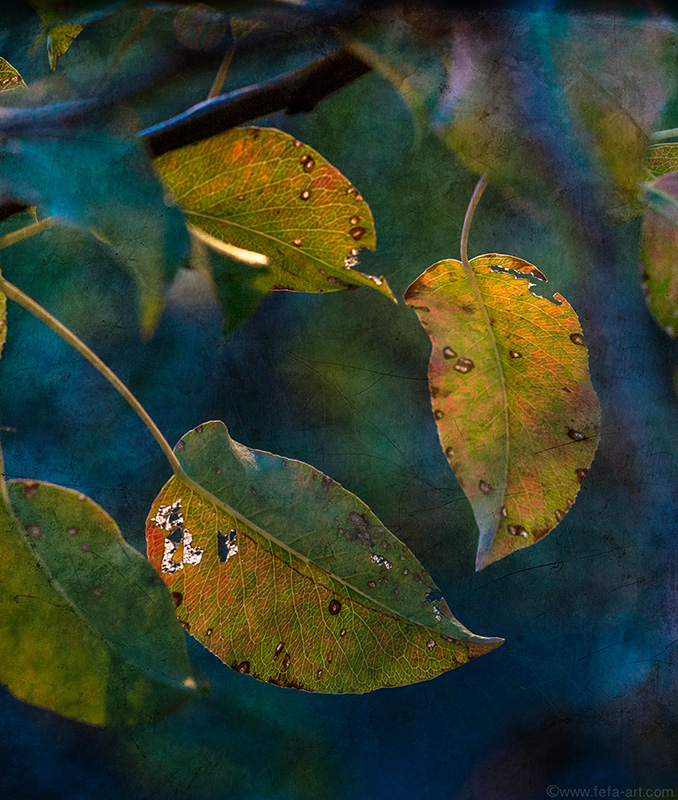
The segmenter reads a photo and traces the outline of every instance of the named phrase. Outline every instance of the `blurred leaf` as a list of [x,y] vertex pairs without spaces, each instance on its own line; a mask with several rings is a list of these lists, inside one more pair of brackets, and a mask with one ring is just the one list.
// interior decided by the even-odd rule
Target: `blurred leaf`
[[140,295],[140,324],[144,336],[153,332],[162,311],[165,289],[180,266],[187,249],[187,235],[180,211],[166,205],[163,189],[140,143],[109,130],[83,126],[59,131],[49,130],[8,142],[0,151],[0,187],[5,195],[38,207],[64,224],[89,229],[102,241],[110,246],[116,258],[133,279]]
[[656,176],[667,174],[671,172],[678,171],[678,142],[672,142],[652,145],[649,150],[649,157],[647,161],[647,166],[651,173]]
[[174,618],[171,599],[152,566],[123,539],[113,520],[95,502],[69,489],[36,481],[13,481],[7,485],[12,508],[0,500],[0,535],[3,558],[0,562],[0,638],[3,654],[0,664],[0,681],[15,695],[24,701],[94,725],[133,724],[166,716],[185,704],[194,685],[181,631]]
[[443,450],[472,506],[480,532],[477,562],[478,569],[542,538],[556,526],[573,503],[598,445],[600,409],[589,377],[587,352],[576,313],[563,297],[556,293],[553,301],[533,294],[523,280],[546,281],[542,273],[529,263],[513,256],[485,254],[470,261],[482,308],[460,261],[444,260],[429,268],[406,290],[406,303],[415,310],[432,343],[429,378],[433,409]]
[[224,332],[229,335],[258,309],[271,291],[274,278],[270,270],[265,267],[249,265],[223,257],[209,248],[199,239],[191,237],[191,267],[199,273],[212,287],[222,307],[224,318]]
[[26,85],[18,71],[7,61],[3,58],[0,58],[0,92],[5,91],[26,88]]
[[83,25],[110,14],[125,6],[131,5],[135,0],[80,0],[76,3],[65,0],[28,0],[29,5],[37,12],[47,27],[49,33],[53,28],[71,25]]
[[313,292],[326,292],[366,285],[376,288],[391,299],[395,299],[385,280],[354,271],[359,247],[374,249],[376,242],[373,219],[369,207],[351,184],[317,152],[277,129],[250,127],[235,129],[202,142],[169,152],[156,160],[160,173],[190,222],[218,240],[267,255],[275,281],[273,288]]
[[51,69],[55,71],[57,62],[67,51],[74,40],[84,28],[84,25],[78,25],[66,24],[53,27],[48,31],[47,38],[47,48],[49,64]]
[[[156,500],[147,520],[147,547],[149,558],[161,571],[177,602],[179,618],[192,635],[237,671],[280,685],[326,692],[361,692],[428,679],[497,647],[502,641],[474,636],[454,618],[437,587],[406,546],[390,533],[361,500],[308,464],[248,448],[232,440],[222,422],[208,422],[185,435],[175,450],[188,476],[202,487],[203,495],[174,477],[167,483]],[[227,512],[220,502],[235,507],[242,520]]]
[[576,205],[577,186],[573,179],[580,170],[585,172],[585,181],[600,191],[607,213],[623,221],[641,212],[637,185],[645,178],[648,138],[675,86],[675,35],[661,18],[638,20],[602,15],[521,15],[508,13],[455,26],[449,62],[447,85],[435,115],[438,131],[474,173],[487,173],[495,183],[509,185],[524,195],[546,197],[559,204],[554,212],[562,214],[561,191],[573,192],[570,202]]
[[670,336],[675,337],[678,321],[678,172],[671,172],[643,185],[648,206],[644,216],[641,233],[641,255],[644,268],[644,289],[649,308],[656,320]]

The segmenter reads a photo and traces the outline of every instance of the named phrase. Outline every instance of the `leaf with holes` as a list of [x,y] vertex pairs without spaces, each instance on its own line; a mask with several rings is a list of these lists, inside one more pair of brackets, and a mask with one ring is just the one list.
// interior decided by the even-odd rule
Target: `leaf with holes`
[[174,595],[180,620],[188,631],[233,669],[279,685],[324,692],[362,692],[429,679],[494,648],[503,641],[471,635],[454,617],[435,584],[407,547],[383,526],[366,505],[340,485],[308,464],[246,447],[232,440],[222,422],[209,422],[184,435],[175,451],[193,485],[172,477],[157,498],[147,520],[147,551]]
[[645,296],[650,310],[655,319],[671,337],[675,337],[678,326],[678,271],[676,267],[678,256],[678,172],[670,172],[644,184],[643,189],[648,207],[644,215],[641,233],[641,250]]
[[326,292],[368,285],[395,300],[386,280],[355,271],[359,247],[375,248],[376,238],[371,211],[358,192],[343,175],[314,150],[277,129],[249,127],[238,128],[160,156],[156,161],[159,171],[190,223],[202,230],[206,242],[213,240],[216,248],[223,242],[268,256],[274,279],[274,289],[313,292]]
[[8,484],[8,497],[0,499],[0,679],[7,689],[22,700],[83,722],[99,725],[138,723],[166,716],[184,704],[195,688],[181,630],[174,617],[172,599],[152,566],[122,538],[113,520],[95,503],[83,495],[55,485],[34,481],[13,481]]
[[480,534],[476,565],[479,569],[519,548],[535,543],[553,529],[572,505],[596,451],[599,433],[599,403],[589,377],[587,352],[576,313],[563,297],[556,293],[553,301],[534,295],[527,287],[547,279],[531,264],[513,256],[490,254],[476,257],[470,263],[477,295],[459,260],[440,261],[428,269],[406,290],[406,303],[415,310],[433,345],[428,372],[432,404],[442,448],[473,508]]

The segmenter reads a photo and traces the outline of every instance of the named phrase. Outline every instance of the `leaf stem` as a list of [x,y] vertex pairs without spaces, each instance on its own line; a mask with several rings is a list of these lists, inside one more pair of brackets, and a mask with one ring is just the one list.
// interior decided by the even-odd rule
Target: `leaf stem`
[[12,506],[11,505],[8,490],[6,483],[6,475],[4,467],[4,462],[1,445],[0,447],[0,495],[5,504],[8,508]]
[[461,252],[461,260],[464,265],[465,269],[468,264],[468,256],[467,247],[470,228],[475,211],[488,182],[487,173],[482,175],[475,188],[468,206],[463,223],[460,246]]
[[208,100],[218,96],[221,92],[231,64],[234,55],[235,49],[234,47],[229,47],[224,54],[224,56],[220,65],[216,76],[207,96]]
[[155,423],[134,395],[120,379],[83,341],[39,304],[7,280],[0,276],[0,290],[10,299],[20,305],[49,327],[75,349],[98,370],[103,377],[114,387],[129,404],[146,426],[160,447],[167,459],[175,475],[182,480],[187,480],[186,475],[171,447]]
[[651,133],[649,138],[654,141],[659,141],[676,137],[678,137],[678,128],[674,128]]
[[56,224],[56,218],[52,216],[26,226],[0,237],[0,249],[3,249],[52,227]]

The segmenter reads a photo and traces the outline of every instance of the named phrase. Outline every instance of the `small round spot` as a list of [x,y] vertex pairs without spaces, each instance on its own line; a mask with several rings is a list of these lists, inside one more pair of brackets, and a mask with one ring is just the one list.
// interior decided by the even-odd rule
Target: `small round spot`
[[584,339],[582,333],[572,333],[569,338],[575,345],[584,346]]
[[185,449],[185,442],[182,440],[181,440],[176,444],[175,449],[180,451]]
[[182,627],[186,632],[190,632],[190,624],[189,622],[180,620],[180,623]]
[[291,663],[291,658],[289,654],[286,654],[283,660],[282,664],[284,669],[288,669]]
[[357,226],[361,219],[357,216],[353,216],[349,219],[349,223],[353,226]]
[[28,500],[34,499],[38,492],[41,485],[37,482],[29,482],[24,484],[24,497]]
[[89,553],[92,552],[92,545],[88,543],[84,543],[80,545],[80,549],[85,553]]
[[323,674],[323,670],[322,669],[318,669],[316,676],[316,680],[320,680]]
[[489,495],[492,491],[492,486],[484,480],[479,480],[479,488],[481,492],[485,495]]
[[183,598],[183,593],[176,591],[172,591],[172,598],[175,608],[177,608],[182,604]]
[[218,467],[215,467],[214,470],[215,474],[220,475],[222,474],[222,469]]
[[330,651],[327,656],[327,663],[330,664],[332,663],[333,657],[333,653],[334,652]]
[[507,508],[502,506],[500,512],[502,518],[506,518],[508,515]]
[[312,193],[308,190],[303,190],[299,196],[301,200],[305,201],[309,199]]
[[273,656],[274,660],[277,659],[282,652],[284,648],[284,644],[283,642],[279,642],[275,649]]
[[568,433],[568,437],[575,441],[581,441],[585,439],[585,435],[581,432],[569,428]]
[[196,433],[200,434],[204,431],[204,427],[202,424],[195,427],[194,430]]
[[41,538],[43,534],[43,531],[40,525],[35,524],[33,525],[26,526],[26,530],[28,535],[35,539]]
[[430,650],[428,651],[432,651],[436,645],[436,642],[431,638],[430,638],[427,643],[426,647]]
[[315,161],[311,156],[307,156],[305,161],[303,163],[303,171],[307,173],[311,172],[315,166]]
[[370,588],[375,588],[376,586],[376,585],[375,581],[371,580],[369,582],[368,580],[367,586]]
[[443,418],[444,417],[444,413],[441,409],[437,409],[435,410],[434,411],[434,415],[435,419],[439,420]]
[[447,346],[443,348],[443,355],[445,359],[449,359],[456,358],[457,354],[451,347]]
[[293,245],[296,247],[301,247],[302,243],[302,240],[298,238],[295,238],[293,241]]
[[249,674],[250,670],[250,661],[243,661],[235,667],[236,671],[241,674]]
[[445,454],[447,458],[449,458],[453,457],[455,453],[454,452],[453,448],[449,445],[445,450]]
[[246,197],[242,194],[241,194],[237,196],[237,200],[239,201],[243,201],[245,198]]
[[527,538],[528,534],[526,530],[523,526],[519,525],[508,525],[508,533],[514,536],[518,536],[523,538]]
[[298,140],[295,139],[293,143],[294,148],[298,148],[302,146],[302,142]]
[[516,351],[510,351],[509,356],[510,354],[511,359],[517,359],[522,358],[522,354]]
[[80,532],[80,531],[79,527],[75,526],[71,526],[66,530],[66,534],[71,537],[77,536]]
[[208,628],[206,631],[206,635],[211,637],[213,633],[213,629],[212,628]]
[[340,612],[342,607],[340,602],[336,599],[332,599],[329,603],[329,611],[330,615],[336,615]]
[[582,484],[587,474],[588,470],[585,468],[578,468],[574,470],[576,476],[580,484]]
[[345,637],[346,633],[346,629],[343,629],[343,627],[340,631],[340,635],[341,637]]
[[356,241],[361,239],[366,232],[365,228],[360,226],[355,226],[350,229],[349,234]]
[[404,575],[405,576],[409,574],[409,569],[405,568],[404,570],[403,568],[402,575]]

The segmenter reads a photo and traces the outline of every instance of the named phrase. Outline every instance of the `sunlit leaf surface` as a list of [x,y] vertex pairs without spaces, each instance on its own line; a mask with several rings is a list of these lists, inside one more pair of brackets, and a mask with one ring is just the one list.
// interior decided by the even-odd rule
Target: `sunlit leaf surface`
[[52,27],[48,32],[47,41],[47,50],[49,63],[52,70],[56,70],[56,65],[58,61],[67,51],[74,40],[84,28],[84,25],[67,24]]
[[5,91],[13,90],[21,88],[26,88],[26,85],[18,71],[7,61],[3,58],[0,58],[0,92]]
[[99,725],[136,723],[167,716],[187,701],[194,685],[181,631],[174,618],[171,598],[151,565],[122,538],[113,520],[90,499],[69,489],[36,481],[13,481],[8,485],[11,509],[4,500],[0,501],[0,642],[0,681],[18,698],[81,721]]
[[473,288],[459,260],[440,261],[428,269],[407,289],[406,303],[415,310],[432,343],[429,377],[432,405],[442,448],[472,506],[480,532],[476,567],[481,568],[517,549],[533,544],[552,530],[571,507],[595,453],[599,431],[599,405],[589,377],[587,353],[577,315],[564,298],[557,293],[552,301],[528,291],[528,279],[534,284],[546,281],[542,273],[529,263],[512,256],[489,254],[472,259],[470,263],[481,301],[477,301]]
[[[501,640],[474,636],[455,619],[435,584],[407,547],[387,530],[364,503],[327,476],[307,464],[243,446],[232,440],[222,422],[209,422],[186,434],[175,450],[189,476],[212,496],[205,496],[174,477],[166,484],[153,506],[147,522],[147,554],[173,592],[180,621],[188,631],[233,669],[276,684],[322,692],[362,692],[429,679],[501,644]],[[218,501],[236,509],[249,523],[225,510]]]
[[357,272],[359,248],[375,249],[376,241],[373,218],[368,205],[345,177],[314,150],[277,129],[249,127],[235,129],[202,142],[169,152],[156,160],[159,171],[190,222],[216,239],[268,256],[274,279],[274,288],[312,292],[325,292],[367,285],[394,299],[386,280]]

